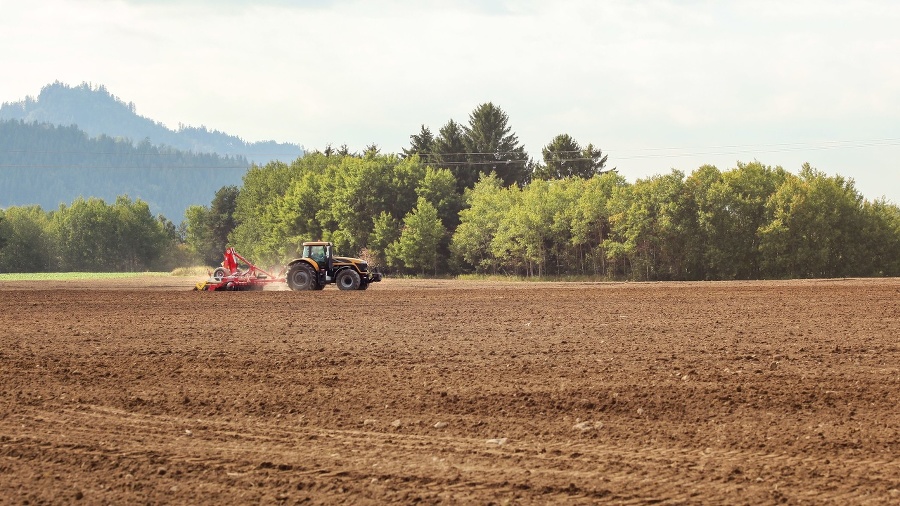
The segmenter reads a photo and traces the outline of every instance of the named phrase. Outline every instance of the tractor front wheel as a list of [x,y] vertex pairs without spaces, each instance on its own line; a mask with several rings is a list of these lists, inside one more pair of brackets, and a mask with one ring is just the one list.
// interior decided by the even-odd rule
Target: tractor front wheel
[[339,272],[336,278],[336,282],[340,290],[358,290],[360,286],[361,280],[359,274],[350,267]]
[[287,275],[287,283],[291,289],[297,291],[312,290],[318,287],[315,273],[312,268],[312,267],[305,263],[301,262],[293,265],[290,268]]

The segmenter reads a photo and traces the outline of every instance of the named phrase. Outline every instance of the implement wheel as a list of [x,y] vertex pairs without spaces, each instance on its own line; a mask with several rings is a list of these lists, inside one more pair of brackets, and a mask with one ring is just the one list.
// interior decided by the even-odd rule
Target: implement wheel
[[303,262],[292,265],[287,274],[287,282],[290,288],[295,291],[312,290],[317,288],[317,282],[315,273],[311,266]]
[[361,281],[359,274],[350,267],[339,272],[336,278],[336,283],[340,290],[359,290]]

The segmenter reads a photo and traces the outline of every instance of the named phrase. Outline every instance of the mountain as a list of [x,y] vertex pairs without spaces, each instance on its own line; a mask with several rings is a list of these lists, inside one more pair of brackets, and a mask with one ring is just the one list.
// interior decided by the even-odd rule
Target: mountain
[[47,210],[55,209],[61,204],[69,204],[78,197],[97,197],[111,203],[121,194],[147,202],[154,213],[160,213],[177,224],[182,220],[187,207],[194,204],[209,205],[216,191],[223,186],[238,185],[249,164],[245,158],[225,157],[216,154],[196,153],[154,146],[147,141],[134,145],[128,140],[106,136],[91,137],[74,125],[64,127],[43,123],[26,123],[21,120],[1,120],[0,125],[0,207],[38,205]]
[[160,123],[136,114],[134,102],[126,103],[113,95],[102,85],[94,87],[86,83],[73,87],[57,82],[43,88],[37,98],[28,97],[18,102],[4,102],[0,107],[0,120],[18,120],[64,126],[76,125],[90,136],[95,137],[103,134],[115,138],[122,137],[138,143],[148,139],[151,144],[200,153],[214,153],[225,156],[244,157],[252,163],[263,165],[274,159],[289,163],[304,153],[299,145],[270,141],[249,143],[236,136],[226,134],[217,130],[208,130],[205,126],[195,127],[180,125],[177,131],[172,130]]
[[241,184],[241,178],[252,163],[263,165],[274,160],[289,162],[304,154],[302,148],[296,145],[272,142],[246,143],[238,137],[204,128],[182,127],[176,132],[159,123],[137,115],[133,103],[126,103],[109,93],[103,86],[95,87],[85,84],[73,88],[57,82],[42,89],[38,97],[0,105],[0,209],[11,206],[39,205],[45,209],[54,209],[61,204],[69,204],[78,197],[98,197],[112,203],[119,194],[147,201],[154,213],[160,213],[177,223],[183,219],[186,208],[191,205],[208,205],[219,187]]

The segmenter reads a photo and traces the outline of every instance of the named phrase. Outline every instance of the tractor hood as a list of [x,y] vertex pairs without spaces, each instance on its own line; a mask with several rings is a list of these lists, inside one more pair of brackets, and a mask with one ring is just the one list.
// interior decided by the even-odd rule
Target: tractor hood
[[367,263],[361,259],[352,257],[334,256],[334,262],[343,264],[344,263],[362,264],[367,265]]

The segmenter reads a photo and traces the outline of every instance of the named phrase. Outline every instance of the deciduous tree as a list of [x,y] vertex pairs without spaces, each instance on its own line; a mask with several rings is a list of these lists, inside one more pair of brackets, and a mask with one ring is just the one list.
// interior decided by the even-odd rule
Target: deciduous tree
[[409,269],[418,270],[423,276],[428,270],[436,274],[439,262],[439,247],[444,237],[447,233],[441,222],[436,208],[423,197],[419,197],[416,207],[404,219],[404,226],[397,244],[394,255]]
[[47,235],[49,217],[47,213],[38,206],[27,206],[25,207],[11,207],[4,212],[0,211],[3,216],[0,222],[0,272],[46,272],[51,270],[50,257],[50,239]]

